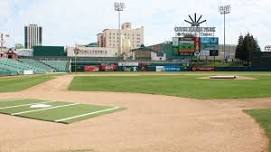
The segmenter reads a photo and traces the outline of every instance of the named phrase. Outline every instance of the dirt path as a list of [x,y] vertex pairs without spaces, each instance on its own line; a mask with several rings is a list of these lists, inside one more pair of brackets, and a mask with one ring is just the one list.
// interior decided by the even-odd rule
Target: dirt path
[[[96,104],[115,105],[127,108],[127,110],[87,120],[69,125],[65,125],[1,115],[0,116],[0,152],[65,152],[70,150],[84,152],[263,152],[267,150],[267,141],[262,131],[252,118],[242,112],[243,108],[249,108],[257,105],[255,101],[250,102],[236,101],[202,101],[198,100],[164,96],[126,93],[88,92],[70,92],[66,90],[73,77],[68,75],[62,76],[24,91],[15,93],[6,93],[0,94],[0,99],[13,98],[34,98]],[[270,99],[265,99],[264,103],[269,104]]]

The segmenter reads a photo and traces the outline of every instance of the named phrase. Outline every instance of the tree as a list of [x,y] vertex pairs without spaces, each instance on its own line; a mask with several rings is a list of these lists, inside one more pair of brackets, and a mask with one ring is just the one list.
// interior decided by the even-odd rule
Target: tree
[[235,57],[243,61],[247,62],[248,65],[251,62],[253,53],[255,52],[259,52],[261,51],[259,46],[257,40],[255,40],[253,36],[248,33],[244,38],[241,34],[241,36],[239,36],[238,45],[237,45]]
[[242,53],[243,48],[242,48],[244,41],[244,37],[241,35],[240,35],[238,40],[238,44],[236,48],[235,57],[236,58],[242,60],[243,60],[242,54],[243,52]]

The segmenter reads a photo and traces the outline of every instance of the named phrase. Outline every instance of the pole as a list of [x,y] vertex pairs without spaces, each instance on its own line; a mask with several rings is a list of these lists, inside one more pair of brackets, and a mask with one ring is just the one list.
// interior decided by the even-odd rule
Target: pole
[[119,32],[119,54],[121,54],[121,22],[120,24],[121,20],[120,22],[121,13],[122,12],[118,11],[118,15],[119,21],[118,20]]
[[75,57],[75,74],[76,72],[76,63],[77,65],[76,60],[76,54]]
[[224,44],[223,48],[224,54],[224,60],[226,63],[226,43],[225,45],[226,41],[226,13],[224,13]]

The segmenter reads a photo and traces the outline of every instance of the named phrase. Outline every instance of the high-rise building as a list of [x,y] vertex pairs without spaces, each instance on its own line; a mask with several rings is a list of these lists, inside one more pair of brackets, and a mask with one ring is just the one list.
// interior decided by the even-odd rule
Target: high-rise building
[[[97,34],[97,39],[98,47],[115,48],[122,49],[119,51],[122,51],[118,53],[128,53],[126,52],[132,50],[130,49],[140,48],[141,45],[144,44],[144,27],[138,28],[133,29],[131,23],[127,22],[127,23],[122,24],[121,31],[118,30],[120,29],[106,29],[101,33]],[[121,37],[120,35],[121,32]]]
[[25,48],[30,49],[32,49],[33,46],[38,46],[42,45],[42,27],[39,26],[35,24],[30,24],[29,26],[25,26],[24,30],[25,38]]

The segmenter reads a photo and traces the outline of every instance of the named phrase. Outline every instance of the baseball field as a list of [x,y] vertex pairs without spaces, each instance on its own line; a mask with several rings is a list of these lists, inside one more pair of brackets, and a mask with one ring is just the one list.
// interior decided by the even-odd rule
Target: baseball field
[[[199,73],[188,73],[96,73],[90,74],[84,73],[61,75],[47,75],[12,77],[6,77],[0,78],[0,152],[34,152],[38,151],[47,152],[136,152],[162,152],[166,151],[171,152],[187,151],[192,152],[202,151],[207,152],[238,152],[242,151],[249,152],[269,152],[269,140],[271,132],[271,73],[265,72],[250,72]],[[214,75],[234,75],[239,76],[234,80],[212,80],[208,77]]]

